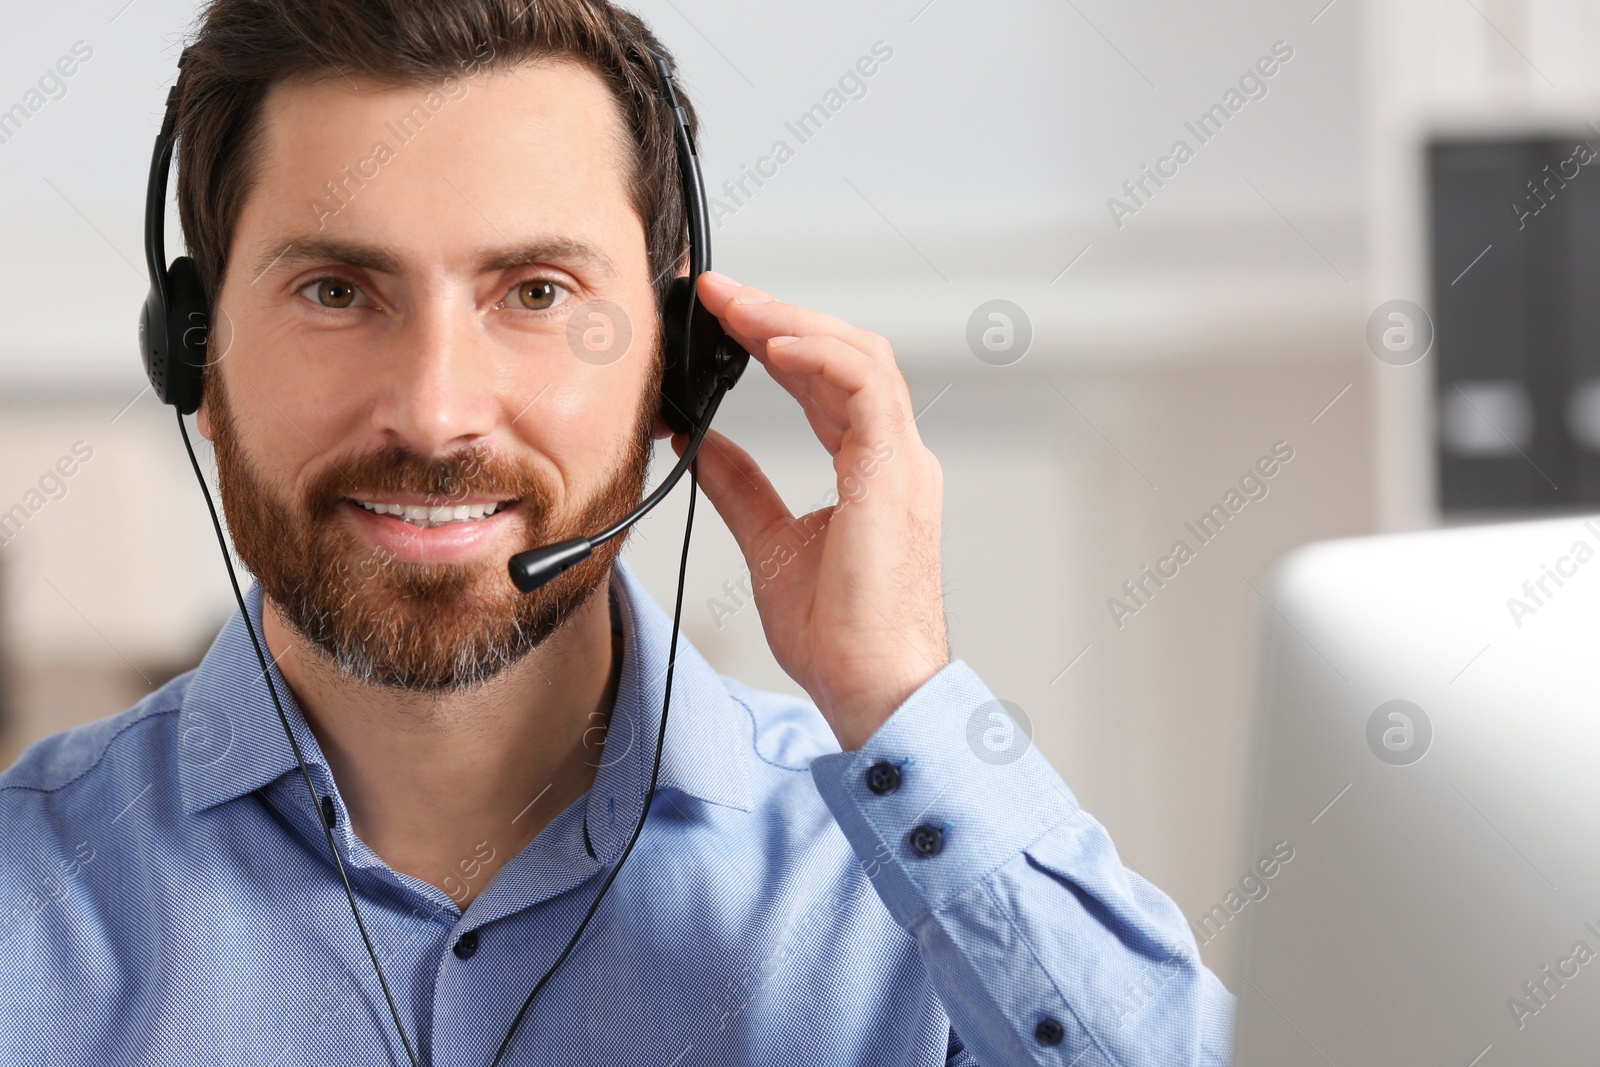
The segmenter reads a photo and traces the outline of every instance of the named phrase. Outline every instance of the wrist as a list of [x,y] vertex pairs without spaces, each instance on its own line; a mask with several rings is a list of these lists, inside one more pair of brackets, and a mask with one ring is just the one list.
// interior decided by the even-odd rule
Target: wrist
[[830,696],[825,685],[822,692],[812,694],[844,752],[854,752],[862,748],[893,714],[929,681],[950,664],[952,658],[946,653],[939,659],[918,659],[915,664],[887,675],[877,671],[871,684]]

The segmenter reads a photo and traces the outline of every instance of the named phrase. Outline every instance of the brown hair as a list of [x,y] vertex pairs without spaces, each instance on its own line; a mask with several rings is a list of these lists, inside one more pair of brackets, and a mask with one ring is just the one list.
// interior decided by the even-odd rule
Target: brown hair
[[[261,105],[270,86],[293,77],[317,73],[390,85],[431,85],[467,71],[510,67],[534,60],[574,61],[598,74],[614,94],[630,136],[623,148],[632,205],[645,230],[648,263],[659,309],[686,250],[685,215],[673,124],[646,49],[672,57],[641,19],[605,0],[210,0],[184,65],[180,92],[177,197],[185,240],[213,304],[225,273],[236,223],[252,184],[259,151]],[[678,94],[692,133],[698,126],[691,102]]]

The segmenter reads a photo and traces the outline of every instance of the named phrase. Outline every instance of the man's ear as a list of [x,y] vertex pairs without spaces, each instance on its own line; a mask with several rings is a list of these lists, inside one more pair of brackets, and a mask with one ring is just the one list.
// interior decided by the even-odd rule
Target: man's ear
[[211,422],[209,414],[209,398],[211,382],[207,381],[202,390],[202,400],[196,412],[196,426],[201,435],[208,441],[213,441],[213,436]]
[[225,327],[222,350],[220,354],[214,353],[217,330],[213,327],[208,333],[206,350],[206,364],[202,381],[202,399],[196,413],[196,427],[207,441],[214,441],[211,418],[209,412],[209,399],[214,395],[213,391],[222,388],[220,376],[221,372],[220,365],[231,353],[236,337],[232,316],[215,304],[210,310],[210,322],[215,323],[219,314]]

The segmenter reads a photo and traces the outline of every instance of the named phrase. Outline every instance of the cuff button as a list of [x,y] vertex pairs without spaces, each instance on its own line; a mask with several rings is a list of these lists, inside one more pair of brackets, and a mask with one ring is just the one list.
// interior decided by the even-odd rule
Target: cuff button
[[880,760],[869,767],[866,774],[866,780],[869,790],[876,795],[882,796],[896,791],[901,784],[902,776],[900,769],[892,763]]
[[944,842],[944,835],[943,830],[935,826],[925,824],[915,828],[909,835],[909,842],[914,850],[919,854],[925,857],[930,857],[937,854],[942,850]]
[[1037,1043],[1043,1046],[1057,1046],[1063,1041],[1065,1034],[1063,1024],[1054,1017],[1046,1016],[1037,1023],[1034,1033]]

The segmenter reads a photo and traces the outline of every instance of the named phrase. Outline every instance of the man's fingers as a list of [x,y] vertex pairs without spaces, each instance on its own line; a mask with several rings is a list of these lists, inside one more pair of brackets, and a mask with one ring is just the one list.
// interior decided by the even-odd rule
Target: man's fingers
[[888,342],[881,336],[810,309],[778,302],[759,290],[742,286],[723,275],[708,271],[700,276],[698,294],[731,335],[765,366],[771,376],[802,404],[814,431],[831,454],[838,452],[843,436],[852,430],[875,436],[906,434],[910,417],[910,398]]
[[[782,499],[752,456],[717,430],[709,430],[696,458],[699,483],[731,532],[748,562],[758,555],[763,541],[774,527],[787,525],[793,518]],[[690,440],[689,435],[679,435],[673,438],[673,448],[681,455]]]
[[823,335],[835,337],[875,359],[892,361],[892,351],[885,338],[832,316],[796,305],[784,303],[757,289],[741,286],[722,275],[709,272],[702,275],[697,292],[731,336],[755,356],[764,361],[765,341],[773,336],[790,335],[798,336]]
[[815,429],[820,421],[839,434],[852,430],[872,436],[902,436],[907,430],[911,416],[909,393],[895,366],[879,363],[835,337],[809,335],[772,348],[769,354],[769,372],[804,405]]
[[697,296],[709,306],[721,307],[734,298],[741,298],[771,301],[777,299],[772,295],[754,287],[742,285],[725,275],[712,271],[701,274],[697,287]]

